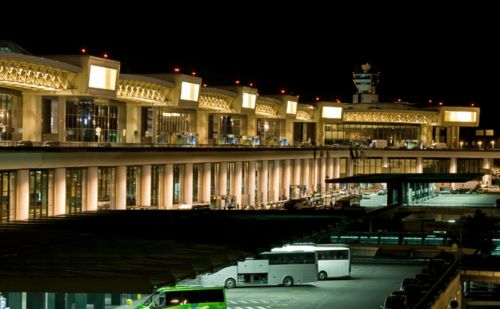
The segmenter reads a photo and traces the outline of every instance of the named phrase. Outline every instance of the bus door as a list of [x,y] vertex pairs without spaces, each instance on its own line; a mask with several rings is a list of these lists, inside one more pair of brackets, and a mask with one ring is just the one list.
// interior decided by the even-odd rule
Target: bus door
[[268,285],[269,267],[269,260],[262,260],[248,259],[244,261],[238,262],[237,271],[238,274],[237,285]]

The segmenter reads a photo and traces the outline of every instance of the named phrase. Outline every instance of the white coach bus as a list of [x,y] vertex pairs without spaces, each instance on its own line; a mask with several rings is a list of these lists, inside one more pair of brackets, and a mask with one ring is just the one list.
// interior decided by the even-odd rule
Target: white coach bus
[[312,251],[317,253],[318,261],[318,276],[319,280],[324,280],[328,278],[335,278],[350,277],[351,268],[350,253],[349,247],[344,244],[313,244],[308,243],[306,244],[291,244],[281,247],[272,249],[272,252],[284,252],[300,250],[307,251]]
[[255,259],[249,258],[234,265],[226,267],[214,273],[202,275],[201,282],[203,286],[213,286],[222,285],[229,289],[240,286],[259,286],[276,285],[291,286],[313,282],[318,280],[318,265],[317,254],[312,251],[290,251],[284,252],[266,252],[262,253]]

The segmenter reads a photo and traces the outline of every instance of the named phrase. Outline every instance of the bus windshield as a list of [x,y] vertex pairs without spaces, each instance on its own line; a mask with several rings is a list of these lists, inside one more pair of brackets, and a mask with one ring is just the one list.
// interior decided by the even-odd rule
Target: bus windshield
[[222,287],[178,286],[175,287],[163,287],[159,288],[145,300],[143,304],[136,307],[136,309],[142,309],[165,308],[174,309],[189,308],[193,305],[201,308],[205,306],[208,308],[221,309],[227,309],[224,288]]

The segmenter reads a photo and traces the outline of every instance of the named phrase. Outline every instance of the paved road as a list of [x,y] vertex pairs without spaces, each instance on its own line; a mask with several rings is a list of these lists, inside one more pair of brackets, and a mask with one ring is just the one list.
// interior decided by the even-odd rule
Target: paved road
[[351,308],[376,309],[383,303],[387,295],[394,290],[398,290],[402,279],[406,277],[411,277],[420,272],[422,265],[394,265],[354,264],[352,268],[352,278],[322,281],[307,285],[287,288],[283,287],[273,287],[239,288],[226,290],[228,309],[272,309],[277,308],[300,309],[331,309],[340,308],[347,309]]
[[[378,309],[388,295],[393,291],[399,289],[402,280],[407,277],[412,277],[419,272],[424,265],[418,264],[413,265],[403,264],[352,264],[351,279],[339,279],[320,281],[308,285],[289,287],[259,287],[226,289],[226,294],[228,309],[276,309],[280,308],[295,309]],[[133,305],[116,307],[106,306],[110,309],[132,309],[142,301],[134,300]],[[200,284],[195,280],[183,281],[183,284]],[[148,296],[144,295],[143,300]]]

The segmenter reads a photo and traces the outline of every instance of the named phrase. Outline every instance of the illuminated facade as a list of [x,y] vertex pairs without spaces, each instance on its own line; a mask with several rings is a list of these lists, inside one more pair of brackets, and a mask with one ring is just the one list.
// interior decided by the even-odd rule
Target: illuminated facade
[[[289,196],[290,185],[305,185],[309,191],[328,191],[323,179],[364,173],[445,171],[455,173],[463,169],[489,172],[493,158],[499,158],[494,151],[460,151],[460,128],[479,126],[479,107],[439,107],[420,109],[406,103],[380,103],[374,89],[379,76],[364,72],[353,76],[358,91],[352,103],[320,102],[313,104],[299,103],[297,97],[287,95],[263,96],[255,88],[242,86],[202,87],[202,78],[179,73],[144,75],[120,74],[120,62],[91,56],[58,56],[43,58],[18,53],[2,52],[0,58],[0,155],[1,221],[33,219],[62,214],[103,209],[126,209],[132,207],[156,207],[160,209],[174,209],[183,204],[210,203],[216,208],[232,203],[238,208],[275,202]],[[387,149],[367,148],[371,140],[387,140]],[[446,143],[448,150],[422,150],[434,143]],[[353,155],[352,146],[357,147]]]

